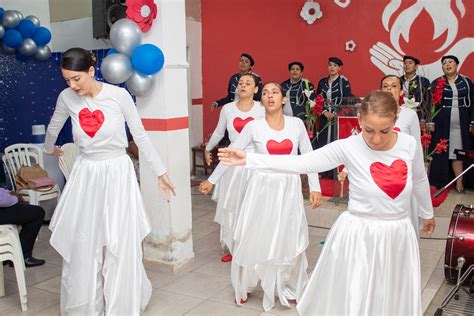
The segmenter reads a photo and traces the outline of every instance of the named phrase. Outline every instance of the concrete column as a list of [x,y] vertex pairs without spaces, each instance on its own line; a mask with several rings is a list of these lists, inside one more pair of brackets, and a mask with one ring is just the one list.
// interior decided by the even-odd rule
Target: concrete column
[[177,189],[177,195],[168,203],[161,199],[158,191],[157,180],[145,162],[140,161],[141,189],[147,211],[152,224],[152,232],[146,239],[144,245],[145,259],[163,264],[172,271],[177,271],[194,258],[192,239],[192,227],[189,150],[188,95],[187,74],[189,66],[186,60],[186,43],[185,0],[154,0],[158,7],[158,14],[151,29],[143,35],[143,43],[151,43],[161,48],[165,57],[165,64],[163,68],[155,77],[155,85],[152,92],[147,97],[137,98],[137,106],[146,129],[151,139],[167,167],[169,177]]

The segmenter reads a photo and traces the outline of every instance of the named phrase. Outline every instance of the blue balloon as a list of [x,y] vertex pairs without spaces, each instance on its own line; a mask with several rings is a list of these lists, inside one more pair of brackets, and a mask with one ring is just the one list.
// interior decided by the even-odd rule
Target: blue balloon
[[164,57],[163,53],[160,48],[154,45],[150,44],[144,44],[137,47],[134,51],[132,55],[132,67],[137,71],[142,74],[147,75],[151,75],[156,73],[163,67],[164,63]]
[[111,48],[107,53],[107,56],[114,54],[119,53],[115,48]]
[[34,40],[38,47],[39,46],[44,46],[50,42],[51,38],[51,34],[49,30],[47,28],[43,27],[39,27],[38,29],[37,27],[31,38]]
[[35,24],[32,21],[24,19],[22,20],[21,20],[19,24],[16,28],[21,34],[23,38],[28,38],[32,37],[35,32],[36,28]]
[[21,46],[23,42],[23,38],[21,34],[17,30],[13,29],[6,29],[5,32],[5,36],[4,34],[3,41],[4,45],[10,48],[17,48]]
[[16,59],[20,61],[24,61],[23,62],[28,60],[32,57],[30,56],[26,56],[18,52],[16,52],[15,55]]
[[6,11],[4,9],[0,7],[0,22],[2,19],[3,13]]

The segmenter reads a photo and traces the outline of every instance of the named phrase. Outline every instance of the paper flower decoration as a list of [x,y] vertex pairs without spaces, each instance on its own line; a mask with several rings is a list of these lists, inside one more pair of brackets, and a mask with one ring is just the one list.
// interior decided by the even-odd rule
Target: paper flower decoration
[[157,13],[157,7],[153,0],[127,0],[126,2],[127,8],[126,13],[128,18],[134,21],[140,28],[144,32],[148,32],[152,25],[153,21],[156,17]]
[[356,42],[355,44],[354,40],[350,40],[345,43],[345,50],[348,51],[349,51],[353,52],[356,47]]
[[310,25],[314,23],[317,19],[321,18],[323,14],[320,8],[320,7],[319,3],[311,1],[307,1],[304,5],[300,13],[300,16]]
[[334,3],[340,7],[342,8],[346,8],[348,5],[349,7],[349,5],[351,1],[349,0],[334,0]]

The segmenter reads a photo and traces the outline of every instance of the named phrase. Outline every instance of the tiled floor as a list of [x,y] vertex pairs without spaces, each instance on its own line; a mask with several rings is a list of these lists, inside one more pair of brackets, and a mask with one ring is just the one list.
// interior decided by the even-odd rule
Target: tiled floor
[[[277,303],[271,313],[262,313],[262,291],[257,291],[243,307],[236,307],[233,301],[233,292],[230,280],[230,264],[221,263],[219,259],[221,253],[219,241],[219,227],[213,220],[215,205],[209,198],[201,196],[193,189],[193,231],[195,258],[193,264],[177,274],[166,273],[152,264],[146,263],[146,269],[154,290],[151,300],[144,315],[222,315],[297,314],[294,305],[289,309]],[[0,299],[0,315],[59,315],[59,287],[61,268],[61,258],[50,246],[48,240],[50,233],[45,225],[41,231],[35,249],[35,256],[48,260],[44,266],[26,269],[26,277],[28,288],[28,312],[21,313],[13,268],[5,267],[5,278],[6,296]],[[443,238],[446,234],[450,217],[438,218],[438,230],[433,239],[423,239],[420,244],[422,270],[423,302],[425,312],[431,300],[435,296],[444,280],[443,269],[445,240],[435,238]],[[311,225],[318,226],[309,228],[310,244],[307,250],[310,272],[313,268],[322,248],[320,241],[324,239],[331,224],[345,206],[334,207],[332,202],[325,201],[321,210],[308,210],[308,220]],[[474,195],[471,193],[465,196],[474,201]]]

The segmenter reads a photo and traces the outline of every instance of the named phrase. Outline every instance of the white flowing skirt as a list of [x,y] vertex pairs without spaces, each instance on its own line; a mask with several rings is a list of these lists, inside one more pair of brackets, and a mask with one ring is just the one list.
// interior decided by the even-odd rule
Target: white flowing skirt
[[242,202],[234,233],[234,249],[231,273],[232,283],[234,288],[236,301],[239,305],[241,299],[246,300],[248,291],[250,293],[260,280],[264,292],[263,307],[267,311],[274,307],[275,294],[277,294],[281,303],[289,307],[288,300],[298,300],[301,296],[308,279],[306,271],[307,267],[307,261],[305,251],[308,245],[308,230],[303,201],[300,176],[296,175],[263,172],[258,170],[253,172]]
[[239,208],[244,195],[247,184],[251,174],[250,170],[241,166],[229,168],[221,177],[215,187],[213,194],[212,199],[217,202],[216,211],[214,221],[220,224],[220,239],[222,246],[226,246],[232,254],[233,250],[233,235]]
[[401,219],[384,220],[366,215],[356,215],[347,211],[342,214],[334,224],[329,233],[322,251],[303,296],[296,307],[301,315],[421,315],[422,311],[421,302],[421,288],[419,250],[413,226],[408,217]]
[[95,160],[79,157],[75,163],[69,179],[62,194],[50,224],[52,234],[50,243],[63,257],[62,292],[61,297],[62,313],[101,314],[101,309],[104,304],[106,314],[121,313],[131,315],[138,315],[140,310],[144,310],[151,296],[151,284],[146,275],[142,261],[142,241],[151,229],[143,204],[134,169],[130,158],[123,154],[114,158],[102,160]]

